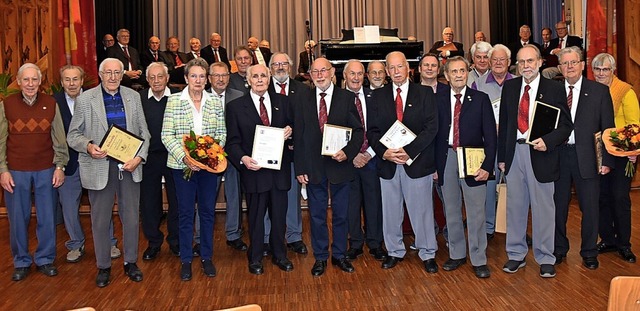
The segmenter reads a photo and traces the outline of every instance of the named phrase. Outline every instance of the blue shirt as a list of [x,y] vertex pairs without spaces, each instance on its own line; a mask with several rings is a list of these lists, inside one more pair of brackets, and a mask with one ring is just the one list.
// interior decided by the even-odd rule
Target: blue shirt
[[125,110],[121,95],[119,89],[114,96],[106,92],[103,87],[102,90],[107,122],[109,126],[114,124],[119,126],[124,129],[126,129],[126,117]]

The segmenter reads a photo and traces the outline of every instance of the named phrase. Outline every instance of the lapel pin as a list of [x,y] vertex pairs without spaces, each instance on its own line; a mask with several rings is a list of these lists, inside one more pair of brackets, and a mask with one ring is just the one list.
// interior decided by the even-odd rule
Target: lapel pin
[[275,110],[278,111],[279,111],[279,108],[278,107],[274,107]]
[[370,98],[371,96],[371,94],[367,94],[366,97]]
[[584,93],[585,98],[587,95],[588,97],[588,93]]
[[543,94],[539,94],[539,99],[542,99],[543,98]]
[[468,95],[467,97],[468,101],[472,101],[472,100],[471,96]]
[[412,104],[411,103],[407,103],[408,108],[409,107],[412,107]]
[[294,90],[290,90],[290,93],[293,94],[296,92]]

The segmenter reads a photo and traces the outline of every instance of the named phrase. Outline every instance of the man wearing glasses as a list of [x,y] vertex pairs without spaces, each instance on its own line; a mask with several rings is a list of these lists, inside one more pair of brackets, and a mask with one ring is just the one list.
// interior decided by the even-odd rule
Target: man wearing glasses
[[[582,50],[583,41],[580,37],[568,35],[568,28],[566,22],[560,20],[556,25],[557,38],[552,39],[549,43],[549,45],[552,49],[549,53],[558,57],[561,50],[567,47],[577,47]],[[551,79],[561,73],[561,68],[554,66],[553,67],[545,68],[542,72],[543,77]]]
[[431,53],[438,55],[440,59],[445,59],[449,57],[459,56],[464,57],[464,48],[462,43],[453,41],[454,37],[454,32],[451,27],[447,27],[443,29],[442,36],[443,40],[440,41],[436,41],[429,51]]

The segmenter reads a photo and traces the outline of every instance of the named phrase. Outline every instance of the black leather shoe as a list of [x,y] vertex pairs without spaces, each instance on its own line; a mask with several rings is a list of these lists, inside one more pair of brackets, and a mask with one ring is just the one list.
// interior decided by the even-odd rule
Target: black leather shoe
[[299,254],[307,254],[308,252],[308,250],[304,242],[302,241],[295,241],[297,242],[289,243],[287,244],[288,248],[292,251]]
[[481,278],[489,278],[490,276],[490,271],[487,265],[483,265],[479,266],[473,266],[474,274],[475,272],[476,277]]
[[447,271],[451,271],[455,270],[466,262],[466,257],[459,259],[453,259],[449,258],[443,265],[443,270]]
[[201,261],[204,274],[209,277],[215,277],[216,275],[216,269],[214,265],[213,264],[211,259],[207,259]]
[[311,270],[311,274],[314,276],[320,276],[325,273],[327,262],[326,260],[316,260]]
[[540,267],[540,276],[544,278],[552,278],[556,276],[556,271],[554,266],[550,264],[541,264]]
[[264,273],[263,264],[260,262],[256,262],[252,263],[249,263],[249,264],[248,268],[250,273],[256,275],[260,275]]
[[383,261],[382,266],[382,268],[385,269],[390,269],[396,266],[398,262],[400,262],[404,259],[397,257],[389,256]]
[[263,248],[263,257],[267,257],[268,256],[271,254],[271,250],[270,245],[269,243],[264,243]]
[[368,252],[373,256],[375,260],[379,261],[383,261],[384,260],[387,258],[387,252],[381,247],[373,249],[368,250],[370,251]]
[[508,261],[503,267],[503,271],[509,273],[515,273],[521,268],[525,267],[526,265],[526,261],[508,260]]
[[556,257],[555,264],[553,265],[558,265],[562,263],[566,257],[566,255],[564,254],[558,254],[554,253],[555,259]]
[[110,274],[111,268],[107,268],[105,269],[99,269],[96,279],[96,285],[100,288],[106,287],[110,282]]
[[200,244],[198,243],[199,244],[195,244],[192,248],[192,256],[195,257],[199,257],[200,255]]
[[171,252],[174,256],[179,257],[180,255],[180,247],[177,245],[170,245],[169,247]]
[[428,273],[437,273],[438,271],[438,266],[434,258],[430,259],[428,259],[424,261],[423,262],[425,269]]
[[45,265],[37,266],[37,271],[47,276],[52,277],[57,275],[58,273],[58,271],[56,267],[52,264],[43,264]]
[[156,258],[159,254],[161,249],[160,247],[154,247],[150,246],[144,251],[143,256],[143,260],[152,260]]
[[182,281],[190,281],[192,277],[191,262],[184,262],[182,263],[181,264],[180,277]]
[[593,270],[597,269],[599,267],[599,263],[597,257],[583,257],[583,265],[587,268]]
[[623,249],[619,249],[618,252],[622,258],[626,261],[630,263],[635,263],[636,261],[636,257],[630,248],[621,248]]
[[15,281],[20,281],[24,279],[25,279],[29,272],[30,267],[21,267],[19,268],[15,268],[13,273],[12,276],[12,280]]
[[617,247],[614,245],[610,245],[603,242],[599,242],[597,245],[597,247],[598,253],[603,254],[601,253],[613,252],[617,250]]
[[363,250],[358,248],[351,248],[346,252],[345,257],[346,259],[350,260],[354,260],[358,257],[362,255],[363,255]]
[[135,282],[139,282],[143,280],[143,275],[141,271],[137,266],[136,263],[126,263],[125,261],[124,268],[124,272],[129,278],[131,280]]
[[248,247],[247,246],[242,240],[241,238],[237,238],[239,239],[231,240],[227,240],[226,244],[234,249],[241,251],[247,251]]
[[276,259],[274,256],[272,259],[272,263],[282,270],[286,272],[292,271],[294,267],[293,266],[292,262],[288,259],[287,258],[281,259]]
[[331,260],[332,265],[338,266],[342,271],[350,273],[354,272],[355,270],[353,266],[346,257],[339,259],[332,257]]

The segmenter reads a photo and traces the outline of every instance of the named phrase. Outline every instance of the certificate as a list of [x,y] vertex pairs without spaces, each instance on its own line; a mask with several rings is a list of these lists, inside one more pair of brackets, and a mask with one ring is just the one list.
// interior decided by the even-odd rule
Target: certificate
[[144,139],[136,135],[117,125],[113,124],[110,127],[100,143],[99,147],[108,154],[107,156],[121,163],[124,163],[134,158],[142,146]]
[[352,129],[347,127],[338,126],[329,124],[325,124],[323,134],[321,155],[332,156],[339,151],[344,148],[351,139]]
[[[411,130],[398,120],[397,119],[382,137],[381,136],[380,142],[385,146],[390,149],[396,149],[401,148],[407,145],[413,141],[417,137]],[[418,155],[412,159],[407,159],[406,164],[410,166]]]
[[255,130],[253,147],[252,149],[251,158],[258,162],[258,166],[268,169],[279,170],[281,169],[282,158],[283,154],[285,130],[282,128],[272,127],[257,125]]
[[529,144],[533,144],[530,142],[545,135],[557,128],[558,123],[560,115],[560,109],[554,106],[538,101],[536,101],[533,107],[532,119],[530,123],[529,131],[528,136],[526,142]]
[[461,147],[457,147],[456,154],[457,154],[459,178],[463,178],[475,176],[476,172],[480,169],[483,163],[485,157],[484,148]]

